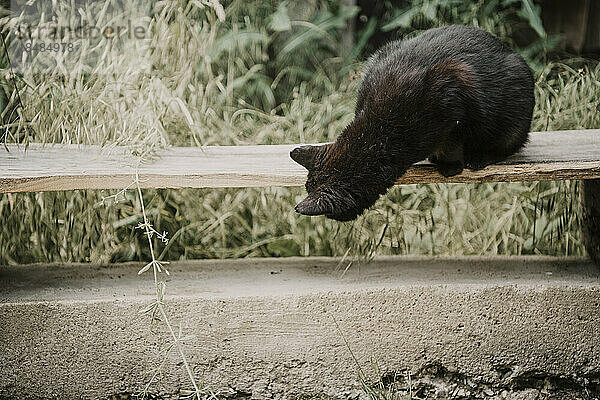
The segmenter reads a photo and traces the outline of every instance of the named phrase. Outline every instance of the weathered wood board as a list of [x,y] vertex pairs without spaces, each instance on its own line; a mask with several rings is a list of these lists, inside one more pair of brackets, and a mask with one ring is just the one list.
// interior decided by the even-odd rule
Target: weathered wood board
[[[288,157],[290,150],[299,145],[226,146],[211,146],[202,148],[180,147],[167,149],[154,161],[143,163],[139,166],[139,174],[142,187],[147,188],[300,186],[304,184],[307,171]],[[98,146],[31,144],[27,151],[16,145],[9,145],[7,150],[0,148],[0,193],[50,191],[84,189],[123,189],[134,181],[137,160],[122,148],[102,148]],[[415,165],[399,180],[398,184],[448,182],[473,182],[590,179],[600,178],[600,130],[581,130],[577,131],[540,132],[532,133],[530,142],[525,149],[504,162],[478,171],[466,170],[460,175],[448,178],[441,176],[430,163],[422,162]]]

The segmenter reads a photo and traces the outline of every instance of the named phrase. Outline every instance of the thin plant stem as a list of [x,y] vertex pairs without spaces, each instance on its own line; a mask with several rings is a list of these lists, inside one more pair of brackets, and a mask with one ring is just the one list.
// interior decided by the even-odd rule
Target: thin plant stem
[[151,239],[152,235],[148,221],[142,194],[139,177],[139,162],[136,168],[135,182],[137,189],[137,191],[140,202],[143,219],[152,260],[153,273],[157,299],[157,306],[170,333],[177,348],[187,373],[196,393],[196,398],[200,400],[200,390],[197,384],[193,373],[190,367],[182,347],[180,339],[177,336],[174,331],[167,315],[162,297],[163,292],[160,285],[158,263],[155,256],[153,244]]

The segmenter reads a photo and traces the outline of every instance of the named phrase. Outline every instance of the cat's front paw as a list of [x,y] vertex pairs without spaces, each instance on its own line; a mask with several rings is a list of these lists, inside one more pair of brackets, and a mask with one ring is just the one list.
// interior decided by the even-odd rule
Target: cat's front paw
[[464,164],[456,162],[458,163],[442,163],[436,164],[436,167],[439,173],[445,177],[449,177],[460,174],[463,170],[463,165]]
[[473,159],[471,160],[467,160],[466,163],[466,168],[473,170],[480,170],[488,166],[489,165],[494,163],[494,160],[486,159]]

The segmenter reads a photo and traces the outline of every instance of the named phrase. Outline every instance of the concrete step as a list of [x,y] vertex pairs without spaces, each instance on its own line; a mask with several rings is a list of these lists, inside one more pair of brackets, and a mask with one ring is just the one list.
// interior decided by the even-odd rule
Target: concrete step
[[[367,264],[355,263],[343,274],[346,265],[330,258],[308,258],[188,261],[171,263],[165,301],[173,323],[187,337],[184,347],[197,378],[210,389],[237,398],[295,398],[299,396],[353,397],[360,388],[358,366],[370,385],[396,377],[406,387],[409,372],[424,396],[507,398],[505,393],[533,393],[543,397],[545,390],[561,390],[590,398],[598,397],[600,370],[600,270],[582,258],[520,257],[464,258],[384,257]],[[158,351],[170,342],[162,323],[151,325],[149,316],[139,311],[152,301],[154,290],[150,273],[138,277],[139,263],[102,266],[80,264],[0,266],[0,398],[104,398],[121,393],[136,393],[149,381],[153,368],[165,360]],[[168,354],[160,381],[151,386],[151,392],[167,399],[190,387],[176,351]]]

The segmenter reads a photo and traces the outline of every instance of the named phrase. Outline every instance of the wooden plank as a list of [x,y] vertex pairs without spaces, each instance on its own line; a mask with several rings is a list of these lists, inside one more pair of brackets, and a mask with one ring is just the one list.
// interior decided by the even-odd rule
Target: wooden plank
[[[139,168],[141,186],[145,188],[302,186],[308,172],[289,158],[289,151],[298,145],[287,145],[231,146],[212,146],[201,148],[170,148],[161,153],[159,159],[142,164]],[[8,145],[8,151],[0,149],[0,193],[15,192],[70,190],[78,189],[121,189],[127,186],[134,180],[136,159],[123,148],[114,147],[102,148],[98,146],[31,144],[27,151],[15,145]],[[434,166],[426,162],[416,163],[397,183],[474,182],[550,180],[600,178],[600,130],[582,130],[576,131],[542,132],[532,133],[529,145],[521,152],[502,163],[477,171],[465,170],[462,174],[446,179],[435,171]]]

